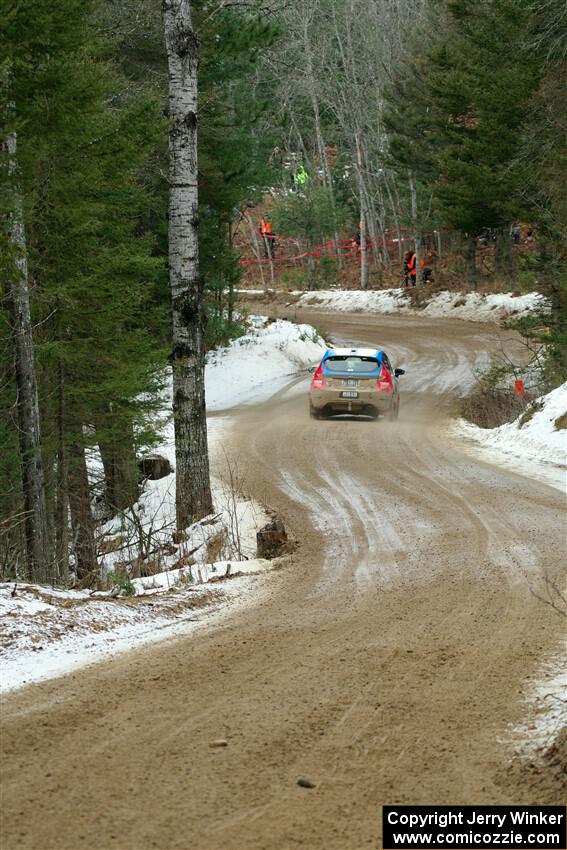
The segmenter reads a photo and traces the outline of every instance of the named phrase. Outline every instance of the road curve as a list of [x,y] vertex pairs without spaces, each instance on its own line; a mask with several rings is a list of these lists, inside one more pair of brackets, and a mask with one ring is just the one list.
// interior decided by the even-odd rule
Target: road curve
[[[511,725],[523,718],[525,684],[558,649],[564,626],[528,589],[546,573],[555,578],[563,568],[564,501],[559,491],[468,457],[446,439],[443,429],[453,392],[502,340],[488,326],[397,317],[327,316],[313,317],[339,342],[382,344],[407,371],[399,422],[310,421],[304,391],[280,394],[267,404],[238,410],[228,451],[238,456],[252,493],[282,515],[300,546],[288,566],[257,580],[267,585],[261,606],[239,611],[210,632],[145,649],[58,680],[32,686],[4,699],[2,714],[4,848],[144,848],[207,850],[277,850],[302,846],[311,850],[355,850],[378,847],[380,804],[420,804],[564,802],[564,791],[551,783],[544,801],[507,771],[509,752],[501,740]],[[298,787],[298,777],[309,777],[315,788]],[[229,745],[212,749],[209,742],[222,737]]]

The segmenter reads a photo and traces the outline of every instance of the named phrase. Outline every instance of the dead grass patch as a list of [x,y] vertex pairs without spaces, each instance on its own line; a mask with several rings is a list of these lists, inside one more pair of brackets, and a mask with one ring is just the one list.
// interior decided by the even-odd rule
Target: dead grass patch
[[226,529],[223,528],[210,538],[207,540],[207,548],[206,563],[213,563],[222,560],[222,556],[226,543],[226,538],[227,536]]
[[420,310],[425,308],[431,299],[432,291],[430,287],[426,288],[419,286],[407,288],[404,293],[408,298],[413,309]]
[[567,429],[567,411],[557,418],[555,420],[554,424],[556,429],[559,430]]
[[461,401],[461,414],[464,418],[482,428],[493,428],[511,422],[523,413],[527,414],[524,401],[512,391],[483,387],[479,387]]
[[99,541],[97,549],[99,556],[117,551],[124,547],[128,542],[126,535],[120,535],[115,537],[109,538]]
[[543,403],[534,401],[530,404],[528,408],[521,416],[519,420],[518,427],[523,428],[533,417],[535,413],[543,409]]

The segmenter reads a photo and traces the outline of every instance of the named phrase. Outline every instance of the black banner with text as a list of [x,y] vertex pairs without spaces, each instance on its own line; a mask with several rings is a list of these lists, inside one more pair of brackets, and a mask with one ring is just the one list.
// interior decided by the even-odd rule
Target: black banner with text
[[539,848],[545,850],[567,850],[566,818],[566,806],[522,806],[515,807],[495,806],[383,806],[383,850],[408,850],[412,848],[441,848],[489,850],[493,848]]

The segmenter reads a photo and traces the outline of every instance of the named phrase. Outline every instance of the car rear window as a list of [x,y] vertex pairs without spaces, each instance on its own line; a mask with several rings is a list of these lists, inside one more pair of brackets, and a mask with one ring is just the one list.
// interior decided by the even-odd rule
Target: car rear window
[[376,358],[367,356],[351,355],[335,356],[327,358],[324,363],[325,368],[331,372],[346,372],[369,373],[376,371],[379,367],[379,363]]

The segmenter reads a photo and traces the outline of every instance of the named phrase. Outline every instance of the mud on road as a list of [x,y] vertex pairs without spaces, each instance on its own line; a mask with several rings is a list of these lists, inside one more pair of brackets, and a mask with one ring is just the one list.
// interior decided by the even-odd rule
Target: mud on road
[[[61,679],[29,687],[4,699],[2,714],[4,848],[181,848],[195,850],[274,850],[301,847],[311,850],[355,850],[378,847],[381,804],[508,804],[565,802],[558,776],[532,787],[525,774],[509,768],[511,752],[505,739],[511,726],[525,717],[523,697],[529,678],[558,650],[565,626],[528,589],[546,573],[557,578],[563,567],[564,500],[560,491],[475,460],[447,441],[443,429],[456,387],[499,341],[494,327],[408,318],[318,317],[302,313],[302,320],[318,321],[339,341],[383,345],[407,372],[399,422],[311,421],[307,415],[306,382],[264,405],[237,410],[229,451],[238,456],[252,494],[279,512],[301,545],[287,568],[258,579],[263,588],[262,604],[239,611],[208,632],[141,650]],[[312,780],[313,788],[297,786],[299,776]],[[228,740],[226,747],[209,747],[218,737]]]

